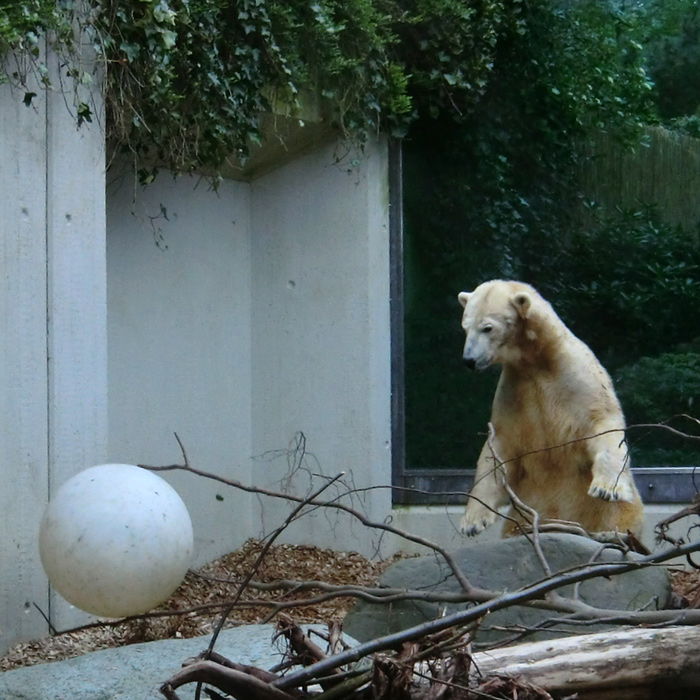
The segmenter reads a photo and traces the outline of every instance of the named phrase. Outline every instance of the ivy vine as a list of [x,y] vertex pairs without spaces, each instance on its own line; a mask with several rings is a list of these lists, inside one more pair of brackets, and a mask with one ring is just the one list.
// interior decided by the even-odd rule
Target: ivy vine
[[[324,113],[344,134],[360,142],[382,129],[403,135],[421,117],[465,120],[483,108],[502,63],[512,60],[512,47],[531,40],[553,46],[549,64],[526,63],[518,68],[533,99],[567,104],[558,111],[562,133],[618,114],[623,123],[637,106],[626,97],[642,92],[645,77],[632,56],[628,61],[636,73],[619,62],[619,45],[611,46],[609,32],[590,31],[601,19],[547,0],[100,0],[6,0],[0,4],[0,56],[6,60],[0,78],[21,88],[27,105],[36,94],[30,76],[38,76],[40,85],[50,88],[52,79],[43,59],[42,36],[60,56],[61,69],[82,84],[92,79],[82,57],[85,45],[93,48],[103,78],[108,146],[114,151],[127,150],[144,169],[157,164],[182,172],[204,168],[216,174],[232,153],[244,159],[251,145],[261,141],[260,117],[280,100],[293,111],[306,93],[320,100]],[[582,81],[576,71],[562,72],[559,57],[569,66],[582,44],[587,54],[602,36],[597,55],[599,73]],[[92,119],[89,103],[76,99],[78,121]],[[606,7],[597,13],[610,15],[612,4],[581,1],[578,5]]]

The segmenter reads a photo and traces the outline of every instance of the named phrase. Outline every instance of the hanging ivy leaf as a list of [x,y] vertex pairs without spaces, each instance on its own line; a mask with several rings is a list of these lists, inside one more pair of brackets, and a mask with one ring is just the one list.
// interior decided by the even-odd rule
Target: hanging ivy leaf
[[[640,60],[639,42],[623,40],[634,12],[591,0],[565,4],[543,0],[234,0],[24,0],[0,5],[0,57],[14,52],[22,60],[3,63],[21,69],[1,76],[26,88],[31,73],[48,87],[52,78],[41,57],[44,36],[52,35],[52,50],[59,52],[64,74],[86,81],[80,45],[94,46],[103,71],[107,138],[111,150],[131,153],[138,167],[151,171],[153,161],[178,172],[204,168],[216,174],[232,153],[244,159],[251,144],[260,140],[260,116],[281,101],[293,115],[303,93],[319,97],[324,114],[343,134],[360,143],[381,129],[403,136],[418,117],[444,117],[464,123],[492,108],[495,82],[504,83],[502,66],[512,63],[527,99],[522,120],[531,160],[553,158],[542,145],[595,125],[622,126],[640,122],[641,94],[651,87]],[[505,176],[510,156],[498,149],[486,155],[493,160],[493,184]],[[75,109],[79,123],[87,122],[92,114],[76,91]],[[500,116],[489,116],[496,134]]]

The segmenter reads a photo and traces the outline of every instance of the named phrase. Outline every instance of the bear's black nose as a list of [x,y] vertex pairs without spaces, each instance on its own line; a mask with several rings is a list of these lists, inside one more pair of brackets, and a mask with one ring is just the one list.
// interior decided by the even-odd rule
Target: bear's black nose
[[476,365],[476,360],[473,358],[464,356],[463,359],[464,364],[470,369],[474,369]]

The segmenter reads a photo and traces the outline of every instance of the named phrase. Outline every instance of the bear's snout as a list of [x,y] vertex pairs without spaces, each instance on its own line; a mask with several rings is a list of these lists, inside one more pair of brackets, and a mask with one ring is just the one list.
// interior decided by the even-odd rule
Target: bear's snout
[[465,355],[464,357],[463,355],[463,361],[466,367],[473,371],[476,367],[476,359]]

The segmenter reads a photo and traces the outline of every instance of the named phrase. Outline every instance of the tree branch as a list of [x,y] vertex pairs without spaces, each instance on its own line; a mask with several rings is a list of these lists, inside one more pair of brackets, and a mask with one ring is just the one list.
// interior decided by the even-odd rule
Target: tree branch
[[190,466],[185,457],[185,464],[181,465],[154,466],[144,465],[139,466],[150,471],[156,472],[177,470],[188,472],[201,477],[219,482],[248,493],[253,493],[300,504],[333,509],[344,512],[355,518],[366,527],[376,530],[380,530],[394,534],[406,540],[423,546],[436,552],[444,559],[462,588],[467,593],[474,589],[448,550],[427,539],[396,527],[388,523],[373,521],[362,513],[337,501],[327,502],[317,500],[315,495],[310,498],[305,498],[260,487],[245,485],[238,481],[200,470]]
[[[697,551],[700,547],[700,542],[655,555],[651,555],[632,562],[609,562],[591,565],[578,570],[563,572],[513,592],[508,592],[468,609],[367,642],[312,666],[293,673],[275,683],[281,689],[296,687],[307,682],[317,675],[327,673],[338,666],[354,662],[369,655],[459,625],[463,625],[476,621],[492,612],[514,605],[533,602],[547,593],[589,578],[600,576],[612,576]],[[669,622],[668,611],[650,611],[633,614],[637,624],[656,624]],[[599,615],[600,611],[575,601],[568,601],[575,619],[593,619]],[[700,611],[672,611],[674,625],[691,625],[700,623]],[[609,621],[631,624],[631,613],[622,610],[619,614],[607,610]]]

